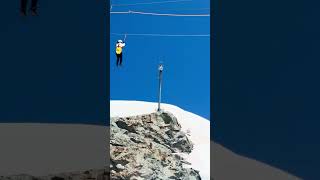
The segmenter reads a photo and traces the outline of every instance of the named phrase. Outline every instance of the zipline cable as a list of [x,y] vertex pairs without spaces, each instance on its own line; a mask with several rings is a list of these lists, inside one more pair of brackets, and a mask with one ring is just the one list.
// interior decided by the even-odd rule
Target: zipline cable
[[175,9],[171,8],[167,9],[169,8],[163,8],[161,9],[153,9],[151,10],[156,10],[169,11],[167,10],[174,11],[181,11],[182,10],[189,11],[204,10],[210,10],[210,8],[173,8]]
[[125,35],[125,37],[130,36],[157,36],[172,37],[210,37],[210,34],[130,34],[126,33],[128,34],[118,33],[109,33],[112,35],[116,35],[121,36]]
[[185,2],[190,2],[193,0],[173,0],[169,1],[165,1],[149,2],[136,3],[130,4],[112,4],[113,7],[120,6],[130,6],[139,5],[143,5],[158,4],[172,3]]
[[209,14],[169,14],[157,13],[141,12],[137,11],[133,11],[129,10],[130,11],[121,11],[115,12],[117,11],[110,12],[110,14],[140,14],[145,15],[162,16],[174,16],[187,17],[185,16],[192,17],[203,17],[207,16],[207,17],[211,15]]
[[[183,11],[181,10],[186,11],[191,11],[206,10],[210,10],[210,8],[179,8],[171,9],[173,8],[168,9],[167,7],[167,9],[163,8],[164,9],[148,9],[153,11],[157,10],[156,11],[162,10],[160,11]],[[114,11],[114,13],[115,15],[117,11]],[[110,12],[112,12],[111,10],[110,8]],[[141,12],[143,11],[138,11],[140,12]],[[135,10],[137,11],[139,10]],[[127,13],[126,11],[125,13]]]

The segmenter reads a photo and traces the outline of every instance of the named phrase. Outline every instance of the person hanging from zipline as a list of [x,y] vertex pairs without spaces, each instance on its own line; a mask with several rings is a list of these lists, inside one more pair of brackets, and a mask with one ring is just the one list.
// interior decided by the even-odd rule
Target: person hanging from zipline
[[[20,8],[20,12],[22,16],[27,16],[27,10],[28,0],[21,0]],[[36,16],[38,15],[37,10],[37,8],[38,0],[31,0],[31,8],[30,8],[32,16]]]
[[121,41],[123,40],[118,40],[116,46],[116,54],[117,60],[116,65],[118,66],[120,65],[121,67],[122,63],[122,59],[123,55],[122,50],[123,52],[123,47],[125,46],[125,42]]

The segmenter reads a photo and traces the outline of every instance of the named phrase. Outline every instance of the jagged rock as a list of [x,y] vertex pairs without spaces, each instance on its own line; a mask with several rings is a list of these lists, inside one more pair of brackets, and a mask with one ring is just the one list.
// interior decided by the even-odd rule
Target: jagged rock
[[[110,155],[112,166],[110,166],[111,172],[111,179],[130,179],[134,180],[147,179],[167,180],[168,179],[191,180],[196,180],[200,179],[199,172],[193,169],[184,167],[184,164],[189,164],[186,160],[177,154],[173,153],[189,153],[193,150],[193,145],[189,140],[186,133],[182,132],[180,124],[178,122],[177,118],[168,112],[164,112],[160,114],[155,113],[138,116],[126,117],[117,117],[111,118],[110,127]],[[117,167],[120,163],[121,168]]]

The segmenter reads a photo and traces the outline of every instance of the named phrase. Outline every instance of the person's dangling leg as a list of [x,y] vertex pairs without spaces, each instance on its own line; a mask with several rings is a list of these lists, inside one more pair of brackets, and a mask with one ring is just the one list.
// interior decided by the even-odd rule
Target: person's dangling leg
[[117,59],[116,64],[117,67],[119,64],[120,57],[117,53],[116,55]]
[[31,5],[31,11],[33,16],[35,16],[39,13],[37,13],[37,8],[38,0],[32,0]]
[[120,57],[118,55],[117,60],[117,61],[116,65],[119,66]]
[[27,14],[27,4],[28,0],[23,0],[19,1],[21,2],[20,6],[21,4],[20,9],[21,15],[26,16]]
[[122,66],[122,52],[120,55],[120,66]]

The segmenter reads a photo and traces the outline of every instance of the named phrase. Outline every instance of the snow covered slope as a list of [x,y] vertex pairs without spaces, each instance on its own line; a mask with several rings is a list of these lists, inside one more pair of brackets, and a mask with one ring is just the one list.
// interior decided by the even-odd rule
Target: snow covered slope
[[[181,126],[183,131],[190,133],[189,139],[194,143],[194,147],[193,151],[189,154],[184,156],[191,165],[192,168],[200,171],[200,176],[205,180],[210,180],[210,121],[199,116],[172,105],[166,104],[162,104],[160,108],[164,111],[167,111],[173,114],[177,119]],[[110,117],[122,117],[139,115],[152,113],[157,110],[157,103],[137,101],[110,101]]]

